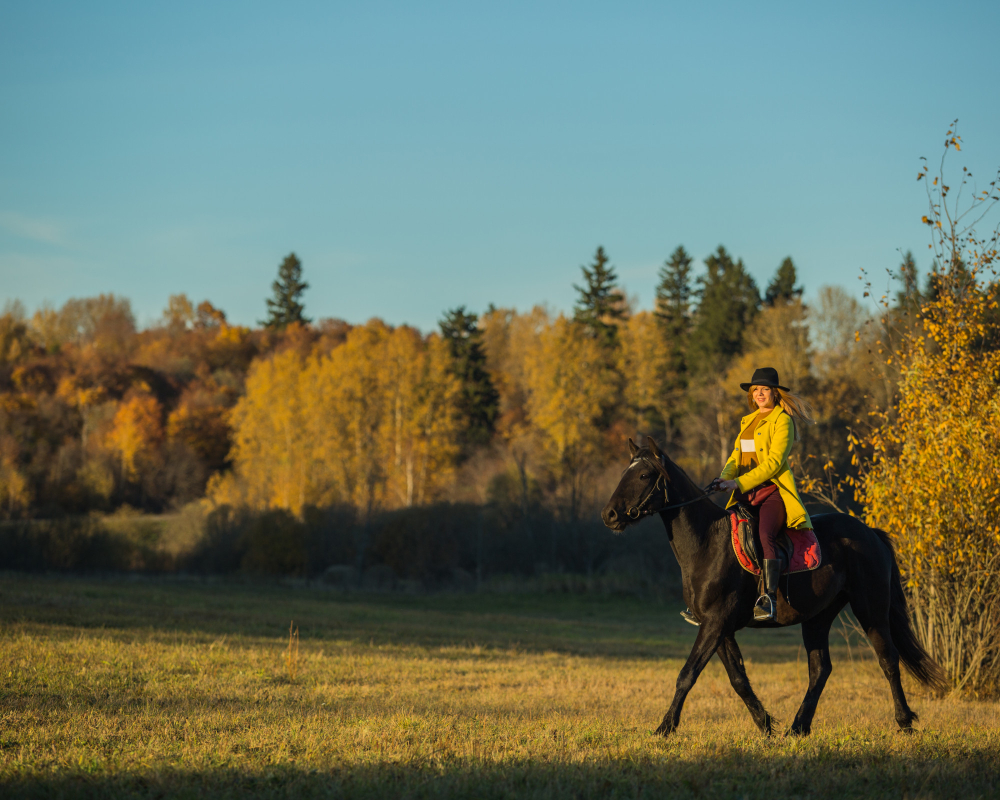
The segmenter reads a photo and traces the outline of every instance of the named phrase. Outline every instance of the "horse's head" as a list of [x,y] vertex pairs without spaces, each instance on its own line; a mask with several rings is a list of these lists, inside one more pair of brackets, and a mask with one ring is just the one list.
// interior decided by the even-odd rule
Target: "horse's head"
[[657,512],[669,504],[669,486],[672,480],[667,468],[669,460],[661,451],[652,437],[647,437],[647,447],[639,448],[630,437],[628,443],[631,461],[623,473],[620,482],[602,512],[602,518],[607,527],[616,532],[621,532],[630,524],[644,517]]

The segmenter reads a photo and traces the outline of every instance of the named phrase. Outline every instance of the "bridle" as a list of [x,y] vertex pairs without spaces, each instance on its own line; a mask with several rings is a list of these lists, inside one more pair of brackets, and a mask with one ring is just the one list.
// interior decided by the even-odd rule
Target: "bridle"
[[[708,497],[708,492],[691,499],[678,503],[670,504],[667,484],[669,483],[669,479],[664,468],[660,465],[652,465],[658,474],[657,480],[638,504],[627,509],[625,514],[634,521],[652,514],[683,507]],[[662,490],[665,505],[659,508],[649,509],[644,508],[657,493]],[[645,456],[639,460],[649,464],[648,460]]]

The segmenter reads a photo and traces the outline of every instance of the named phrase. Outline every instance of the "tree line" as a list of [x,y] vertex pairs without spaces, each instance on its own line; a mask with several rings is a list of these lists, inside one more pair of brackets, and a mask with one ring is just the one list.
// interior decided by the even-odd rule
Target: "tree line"
[[361,326],[329,319],[314,323],[305,316],[303,266],[293,253],[280,265],[265,319],[256,328],[230,324],[224,312],[207,300],[195,305],[185,294],[171,297],[159,323],[139,331],[127,300],[113,295],[67,301],[61,309],[41,308],[29,317],[18,302],[9,302],[0,320],[0,515],[6,518],[48,517],[128,507],[159,513],[198,500],[302,512],[303,507],[345,503],[368,512],[446,500],[485,502],[502,495],[529,515],[536,501],[572,523],[598,505],[627,435],[654,434],[700,480],[717,473],[743,406],[736,385],[759,364],[770,364],[820,409],[820,424],[807,434],[805,451],[844,475],[849,469],[845,430],[880,392],[879,377],[862,367],[871,359],[854,341],[867,316],[856,301],[837,287],[824,287],[813,306],[804,305],[793,261],[785,258],[762,293],[743,263],[721,246],[706,258],[699,275],[687,250],[679,246],[661,267],[653,311],[632,309],[603,247],[581,269],[573,314],[555,314],[541,305],[527,311],[491,306],[478,314],[461,307],[445,312],[436,331],[428,333],[374,319]]

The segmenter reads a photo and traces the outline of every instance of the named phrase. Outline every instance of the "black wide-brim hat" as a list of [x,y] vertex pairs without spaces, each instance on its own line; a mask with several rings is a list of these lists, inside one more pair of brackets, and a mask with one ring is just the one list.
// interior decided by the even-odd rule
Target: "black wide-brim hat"
[[741,389],[745,391],[749,391],[750,387],[754,385],[771,387],[780,389],[784,391],[790,391],[788,388],[779,384],[778,372],[774,368],[768,367],[755,369],[750,382],[740,384]]

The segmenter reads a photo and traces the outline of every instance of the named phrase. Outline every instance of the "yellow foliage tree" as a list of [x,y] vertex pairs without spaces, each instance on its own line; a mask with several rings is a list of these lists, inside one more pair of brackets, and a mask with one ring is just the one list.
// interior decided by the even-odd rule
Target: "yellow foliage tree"
[[920,639],[945,670],[954,689],[983,694],[1000,692],[1000,472],[1000,290],[994,270],[999,230],[983,241],[970,229],[961,230],[955,221],[961,217],[947,202],[948,188],[940,175],[929,216],[943,269],[932,275],[929,294],[921,300],[918,324],[903,331],[886,355],[900,365],[897,406],[876,418],[875,429],[852,444],[871,455],[858,490],[869,523],[888,531],[894,539]]
[[2,436],[0,440],[0,514],[9,517],[13,517],[27,508],[30,502],[30,488],[27,480],[18,465],[18,446],[16,440],[10,436]]
[[677,399],[664,391],[664,377],[668,370],[668,353],[662,331],[652,313],[644,311],[632,314],[620,329],[619,371],[623,377],[625,404],[633,416],[636,429],[651,432],[655,426],[668,430],[671,411],[669,404]]
[[122,478],[127,481],[134,481],[138,476],[140,467],[149,460],[155,448],[160,443],[163,434],[160,405],[154,396],[144,393],[134,393],[121,403],[115,415],[112,428],[105,441],[120,459]]
[[216,501],[247,503],[255,507],[281,507],[300,514],[303,506],[345,502],[368,511],[380,506],[403,506],[435,499],[449,481],[458,450],[457,381],[451,374],[446,346],[435,334],[425,339],[412,327],[391,328],[376,319],[351,331],[343,344],[326,356],[304,360],[292,349],[255,365],[248,378],[246,393],[232,414],[235,478],[213,482],[211,492]]
[[529,389],[526,364],[533,359],[529,355],[537,346],[541,335],[552,323],[551,316],[543,306],[536,306],[529,312],[520,314],[514,309],[492,308],[484,314],[480,322],[487,361],[487,369],[499,395],[500,412],[496,425],[495,452],[501,455],[509,470],[516,471],[519,488],[521,513],[524,524],[530,531],[531,501],[531,486],[545,468],[541,433],[530,423],[528,405]]
[[279,507],[299,511],[309,499],[310,460],[313,448],[303,421],[301,387],[305,366],[297,351],[289,350],[255,363],[248,375],[245,394],[232,411],[233,447],[231,453],[238,479],[216,479],[210,485],[210,493],[218,502],[245,503],[255,508]]
[[604,354],[597,339],[587,335],[585,328],[561,316],[538,336],[536,344],[525,355],[527,383],[529,391],[528,406],[531,422],[543,435],[546,441],[546,452],[554,470],[569,490],[568,511],[570,519],[575,519],[579,511],[583,479],[595,466],[600,454],[601,437],[598,423],[603,410],[613,402],[615,383],[606,368]]
[[360,507],[372,508],[383,503],[392,506],[405,506],[432,500],[449,481],[457,452],[459,428],[457,413],[458,381],[450,374],[448,352],[439,337],[431,334],[425,341],[416,330],[403,326],[393,330],[377,319],[349,332],[345,343],[315,363],[314,402],[326,411],[312,416],[315,439],[327,455],[323,460],[332,483],[339,487],[344,499]]

